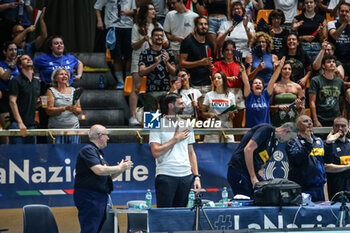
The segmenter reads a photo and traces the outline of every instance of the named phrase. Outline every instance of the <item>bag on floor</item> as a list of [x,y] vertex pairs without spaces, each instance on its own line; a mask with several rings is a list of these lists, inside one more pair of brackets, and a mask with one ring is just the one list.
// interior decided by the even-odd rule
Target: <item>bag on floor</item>
[[257,183],[254,189],[254,204],[261,206],[281,206],[298,205],[302,204],[302,197],[301,192],[302,194],[301,186],[293,181],[287,179],[283,179],[279,178],[277,179],[270,179],[262,181]]

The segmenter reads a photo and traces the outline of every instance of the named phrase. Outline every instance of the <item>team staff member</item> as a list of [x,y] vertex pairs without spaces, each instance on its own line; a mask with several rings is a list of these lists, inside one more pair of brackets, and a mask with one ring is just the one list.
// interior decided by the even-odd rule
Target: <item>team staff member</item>
[[242,194],[253,198],[253,189],[256,183],[262,180],[262,169],[265,164],[273,153],[276,147],[278,141],[284,142],[290,140],[296,136],[297,132],[295,124],[288,122],[277,128],[265,123],[257,125],[250,129],[247,134],[245,134],[240,143],[236,148],[228,165],[229,165],[227,176],[228,181],[232,189],[234,195],[238,194]]
[[286,150],[287,152],[289,163],[289,169],[288,179],[298,183],[302,188],[302,192],[311,194],[312,201],[325,201],[324,189],[324,185],[326,181],[324,162],[327,158],[325,155],[332,153],[330,145],[333,142],[339,137],[340,133],[338,132],[335,134],[330,133],[327,137],[325,145],[322,140],[312,134],[313,126],[311,118],[306,115],[302,115],[297,118],[296,122],[299,130],[299,135],[288,143]]
[[[186,207],[191,186],[194,180],[194,188],[197,194],[200,192],[201,188],[200,178],[198,173],[197,158],[192,144],[195,143],[194,133],[187,128],[175,127],[164,128],[164,127],[159,130],[152,130],[150,133],[150,145],[152,153],[156,161],[156,174],[155,187],[156,191],[157,207]],[[162,125],[172,125],[172,122],[181,122],[177,125],[185,125],[183,120],[178,116],[182,114],[185,107],[184,101],[180,94],[171,93],[165,97],[162,113],[166,114],[161,120]]]
[[349,129],[349,124],[347,120],[343,117],[338,117],[334,119],[333,128],[333,133],[336,134],[338,133],[339,137],[333,145],[333,153],[329,154],[329,163],[325,163],[325,169],[327,173],[327,179],[328,193],[330,200],[338,191],[350,191],[350,155],[350,141],[347,136]]
[[77,157],[75,182],[74,187],[74,201],[78,211],[78,215],[81,228],[81,233],[99,233],[105,220],[106,212],[105,214],[108,199],[108,195],[113,189],[113,185],[112,180],[122,173],[133,165],[132,161],[123,160],[117,165],[109,166],[105,160],[102,149],[106,147],[109,139],[107,129],[101,125],[94,125],[90,128],[89,135],[90,143],[82,148]]

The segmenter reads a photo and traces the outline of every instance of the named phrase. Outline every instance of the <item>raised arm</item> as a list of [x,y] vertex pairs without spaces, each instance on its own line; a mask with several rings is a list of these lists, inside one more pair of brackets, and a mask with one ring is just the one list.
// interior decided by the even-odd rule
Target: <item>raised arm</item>
[[273,92],[274,85],[276,81],[279,76],[285,61],[286,57],[284,56],[283,56],[278,65],[276,69],[273,73],[267,87],[267,91],[270,96],[271,94],[272,96]]

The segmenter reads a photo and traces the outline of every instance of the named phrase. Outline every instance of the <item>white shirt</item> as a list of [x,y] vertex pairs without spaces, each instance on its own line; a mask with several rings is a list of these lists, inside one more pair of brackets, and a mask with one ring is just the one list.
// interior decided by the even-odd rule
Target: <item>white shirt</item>
[[118,12],[118,1],[120,1],[121,10],[125,11],[128,10],[136,10],[136,1],[134,0],[97,0],[94,6],[94,9],[102,11],[103,7],[105,7],[104,23],[107,29],[108,28],[112,27],[125,28],[132,28],[133,24],[133,17],[131,16],[120,16],[120,20],[117,19],[119,19]]
[[[189,158],[188,145],[195,143],[194,133],[191,127],[191,131],[189,137],[176,143],[172,148],[162,155],[156,159],[156,175],[166,175],[176,177],[183,177],[192,174],[190,161]],[[150,136],[149,143],[156,143],[163,144],[167,142],[174,137],[176,127],[165,117],[161,119],[161,130],[150,130]],[[184,121],[183,119],[177,118],[177,121]],[[179,128],[180,131],[184,130],[184,128]],[[163,127],[166,125],[171,127]]]
[[[243,53],[243,57],[246,57],[249,53],[250,55],[250,51],[248,43],[248,37],[246,32],[242,20],[242,22],[235,26],[233,31],[225,38],[225,40],[229,40],[229,39],[235,42],[236,48],[239,51]],[[224,34],[232,25],[232,21],[226,21],[221,23],[221,25],[218,32]],[[255,32],[254,25],[250,22],[248,22],[247,26],[251,32]]]
[[[178,36],[186,37],[188,35],[193,31],[195,25],[194,24],[194,19],[199,16],[197,15],[199,14],[192,12],[194,11],[188,10],[184,13],[180,13],[174,10],[171,11],[167,13],[164,24],[164,31],[170,33],[171,35]],[[180,42],[176,41],[171,41],[170,45],[170,49],[172,50],[179,51],[180,49]]]
[[297,14],[298,2],[298,0],[274,0],[275,5],[275,9],[279,9],[282,10],[285,15],[285,23],[292,23],[293,19]]
[[[197,89],[191,88],[187,90],[183,89],[182,88],[180,95],[181,93],[182,98],[184,101],[185,107],[183,115],[194,116],[194,108],[192,104],[192,100],[190,99],[188,95],[190,94],[192,96],[193,93],[194,99],[198,104],[198,98],[200,98],[202,96],[201,92]],[[178,89],[176,92],[177,93],[179,93]]]

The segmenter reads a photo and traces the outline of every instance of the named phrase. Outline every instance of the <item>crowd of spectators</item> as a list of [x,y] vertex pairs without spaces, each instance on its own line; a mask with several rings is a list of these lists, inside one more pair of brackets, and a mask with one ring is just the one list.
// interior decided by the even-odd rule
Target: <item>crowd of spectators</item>
[[[97,0],[94,6],[97,18],[97,30],[108,30],[115,27],[116,45],[111,54],[114,60],[113,71],[118,81],[116,89],[123,89],[125,76],[133,75],[133,87],[129,99],[130,114],[129,125],[141,125],[135,116],[138,104],[138,94],[143,76],[147,77],[147,90],[144,110],[151,111],[159,109],[161,100],[168,92],[176,92],[184,96],[187,108],[185,117],[195,117],[200,119],[211,118],[221,119],[226,127],[252,127],[260,123],[271,123],[275,126],[279,126],[285,122],[294,120],[309,107],[315,126],[331,126],[334,118],[341,115],[346,117],[345,105],[350,94],[348,90],[350,35],[350,5],[341,1],[336,4],[329,4],[329,1],[303,0],[276,0],[272,1],[254,0],[249,1],[209,0],[169,0],[165,5],[158,1],[142,3],[134,0]],[[75,90],[69,86],[75,81],[81,79],[83,71],[83,63],[65,51],[64,41],[61,36],[48,36],[45,20],[45,9],[43,7],[41,17],[32,24],[30,18],[34,11],[32,1],[26,0],[23,4],[14,0],[0,1],[0,28],[3,32],[0,38],[3,48],[3,59],[0,63],[0,81],[1,101],[0,124],[4,128],[15,123],[23,130],[33,125],[35,107],[25,117],[31,125],[27,125],[14,114],[11,104],[11,99],[19,100],[23,93],[11,89],[14,77],[19,76],[28,84],[32,85],[32,78],[40,81],[39,96],[49,96],[49,108],[39,107],[40,128],[56,127],[56,119],[71,115],[69,128],[77,128],[76,117],[81,111],[80,103],[70,104]],[[29,77],[19,69],[18,63],[24,55],[33,61],[33,76]],[[257,17],[259,10],[272,10],[265,22]],[[31,33],[40,28],[39,36],[30,42]],[[325,13],[337,15],[334,21],[327,21]],[[34,58],[34,53],[40,49],[45,52]],[[56,99],[64,95],[70,95],[62,102]],[[235,110],[223,112],[232,105],[236,106]],[[3,143],[7,143],[8,139],[2,137]],[[34,98],[38,94],[34,92],[30,95]]]

